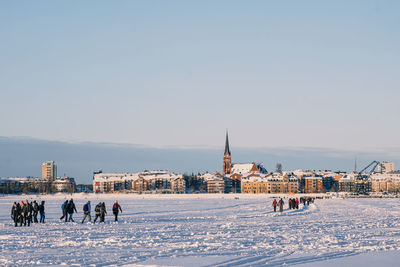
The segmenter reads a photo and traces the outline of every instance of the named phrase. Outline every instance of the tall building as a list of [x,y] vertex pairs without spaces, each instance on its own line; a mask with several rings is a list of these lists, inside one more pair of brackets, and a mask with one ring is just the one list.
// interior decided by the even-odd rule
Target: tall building
[[57,176],[57,166],[56,166],[54,161],[47,161],[42,164],[42,178],[50,180],[55,180]]
[[394,163],[392,162],[382,162],[378,164],[377,168],[377,172],[380,173],[387,173],[394,172]]
[[305,193],[322,193],[323,191],[323,178],[318,176],[311,176],[309,177],[305,177],[303,178],[305,185]]
[[223,174],[230,174],[231,172],[231,153],[229,147],[228,132],[226,132],[226,136],[225,149],[223,159]]

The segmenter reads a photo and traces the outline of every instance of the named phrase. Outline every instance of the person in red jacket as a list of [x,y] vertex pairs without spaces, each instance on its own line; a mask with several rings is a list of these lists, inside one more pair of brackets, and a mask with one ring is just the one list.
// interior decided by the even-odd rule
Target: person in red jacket
[[118,214],[120,210],[122,214],[122,210],[121,207],[116,200],[112,208],[113,213],[115,216],[115,222],[119,221],[118,220]]
[[275,200],[274,198],[272,205],[274,209],[274,212],[276,212],[277,202],[276,198]]

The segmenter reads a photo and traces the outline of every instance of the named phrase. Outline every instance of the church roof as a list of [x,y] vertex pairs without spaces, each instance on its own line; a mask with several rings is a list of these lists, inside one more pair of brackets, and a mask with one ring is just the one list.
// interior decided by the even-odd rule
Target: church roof
[[224,155],[228,154],[231,155],[230,149],[229,147],[228,132],[226,132],[226,137],[225,148]]
[[233,164],[232,169],[232,173],[245,174],[249,173],[257,170],[253,170],[253,169],[255,166],[255,164],[253,163],[248,163],[244,164]]

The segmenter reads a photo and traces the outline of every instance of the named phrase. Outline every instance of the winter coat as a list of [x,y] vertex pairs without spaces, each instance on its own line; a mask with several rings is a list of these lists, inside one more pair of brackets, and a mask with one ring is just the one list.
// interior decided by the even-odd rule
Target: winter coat
[[66,208],[67,212],[67,213],[72,214],[75,212],[73,211],[77,212],[76,207],[73,201],[69,201]]
[[[83,208],[84,214],[89,214],[91,211],[91,203],[89,202],[87,202],[84,206]],[[86,211],[85,209],[86,206]]]
[[101,205],[101,209],[99,210],[101,210],[101,214],[107,214],[106,210],[106,206],[105,205]]
[[21,210],[20,214],[23,218],[24,217],[28,215],[28,209],[27,205],[23,204],[22,206],[21,204]]
[[35,201],[32,206],[33,210],[33,213],[36,214],[38,213],[39,207],[37,203]]
[[31,203],[28,203],[27,206],[27,216],[29,217],[33,216],[32,215],[33,208]]
[[38,207],[38,209],[40,213],[40,214],[44,214],[45,210],[44,203],[42,202]]
[[122,213],[122,210],[119,204],[118,203],[114,203],[113,207],[112,208],[114,214],[118,214],[120,210]]
[[11,217],[14,219],[18,217],[19,217],[20,214],[19,205],[15,204],[15,206],[14,204],[11,210]]
[[95,210],[96,215],[100,215],[101,213],[101,206],[102,206],[100,203],[96,205]]

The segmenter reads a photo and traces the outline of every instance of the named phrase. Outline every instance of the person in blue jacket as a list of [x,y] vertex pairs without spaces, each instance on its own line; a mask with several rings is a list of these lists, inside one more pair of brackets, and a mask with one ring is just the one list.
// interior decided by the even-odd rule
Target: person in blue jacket
[[60,217],[60,219],[61,221],[64,217],[66,222],[67,220],[67,212],[66,208],[68,203],[68,200],[66,200],[61,206],[62,213],[62,217]]

